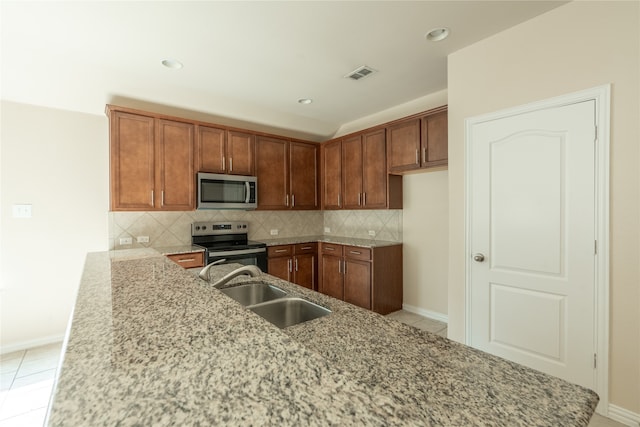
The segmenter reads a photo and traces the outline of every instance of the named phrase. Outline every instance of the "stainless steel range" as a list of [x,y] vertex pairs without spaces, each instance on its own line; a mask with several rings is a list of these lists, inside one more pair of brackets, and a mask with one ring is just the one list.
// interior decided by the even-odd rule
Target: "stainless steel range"
[[249,226],[247,222],[235,221],[227,222],[197,222],[192,224],[192,243],[205,248],[205,265],[216,261],[225,260],[219,263],[238,263],[246,265],[257,265],[263,272],[267,272],[267,259],[266,244],[261,242],[249,241],[248,236]]

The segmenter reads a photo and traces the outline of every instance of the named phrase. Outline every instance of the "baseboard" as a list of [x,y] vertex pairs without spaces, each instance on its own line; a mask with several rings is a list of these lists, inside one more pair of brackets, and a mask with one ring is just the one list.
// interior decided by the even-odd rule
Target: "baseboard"
[[64,339],[64,334],[62,335],[55,335],[32,340],[17,343],[4,346],[4,344],[0,349],[0,354],[6,354],[11,353],[17,351],[21,351],[31,349],[37,347],[54,343],[62,342]]
[[416,314],[441,322],[448,323],[448,316],[444,314],[429,310],[413,306],[407,304],[403,304],[403,309],[409,312]]
[[628,410],[615,405],[610,404],[608,407],[608,412],[607,417],[613,420],[621,423],[631,427],[640,427],[640,415],[632,412]]

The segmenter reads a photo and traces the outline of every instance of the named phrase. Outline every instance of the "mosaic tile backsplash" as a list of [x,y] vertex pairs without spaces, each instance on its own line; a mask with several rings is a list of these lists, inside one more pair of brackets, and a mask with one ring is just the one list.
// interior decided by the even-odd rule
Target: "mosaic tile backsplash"
[[[200,211],[174,212],[148,211],[144,212],[109,212],[109,249],[125,249],[145,247],[164,247],[188,245],[191,243],[191,223],[203,221],[246,221],[250,224],[249,239],[256,240],[327,234],[337,236],[363,238],[390,241],[402,241],[402,210],[311,211],[247,211],[225,210],[198,210]],[[131,237],[134,242],[129,245],[120,245],[120,238]],[[149,243],[137,243],[138,236],[149,236]],[[278,230],[277,236],[271,235],[271,230]]]

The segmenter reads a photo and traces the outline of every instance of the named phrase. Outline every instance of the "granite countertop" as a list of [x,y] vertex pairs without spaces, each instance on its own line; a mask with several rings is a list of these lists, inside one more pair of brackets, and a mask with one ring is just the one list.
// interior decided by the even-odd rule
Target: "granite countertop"
[[377,247],[390,246],[402,244],[402,242],[387,241],[371,239],[364,239],[348,237],[324,235],[314,235],[312,236],[291,237],[268,239],[263,239],[259,241],[266,243],[269,246],[292,244],[315,242],[335,243],[338,244],[372,248]]
[[[594,392],[490,355],[268,275],[260,278],[289,292],[333,310],[330,315],[281,330],[159,254],[145,253],[138,256],[114,257],[108,253],[92,253],[88,255],[48,417],[48,425],[152,425],[156,426],[227,425],[260,425],[485,426],[587,426],[599,398]],[[221,265],[211,269],[214,280],[232,270],[235,265]],[[253,280],[244,275],[231,283]]]

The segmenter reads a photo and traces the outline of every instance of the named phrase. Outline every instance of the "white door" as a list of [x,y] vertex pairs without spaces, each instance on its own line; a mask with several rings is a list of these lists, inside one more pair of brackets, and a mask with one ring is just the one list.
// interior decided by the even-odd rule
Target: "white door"
[[590,100],[569,105],[548,108],[475,124],[470,128],[469,239],[470,345],[485,351],[584,386],[595,388],[595,244],[596,238],[595,101]]

